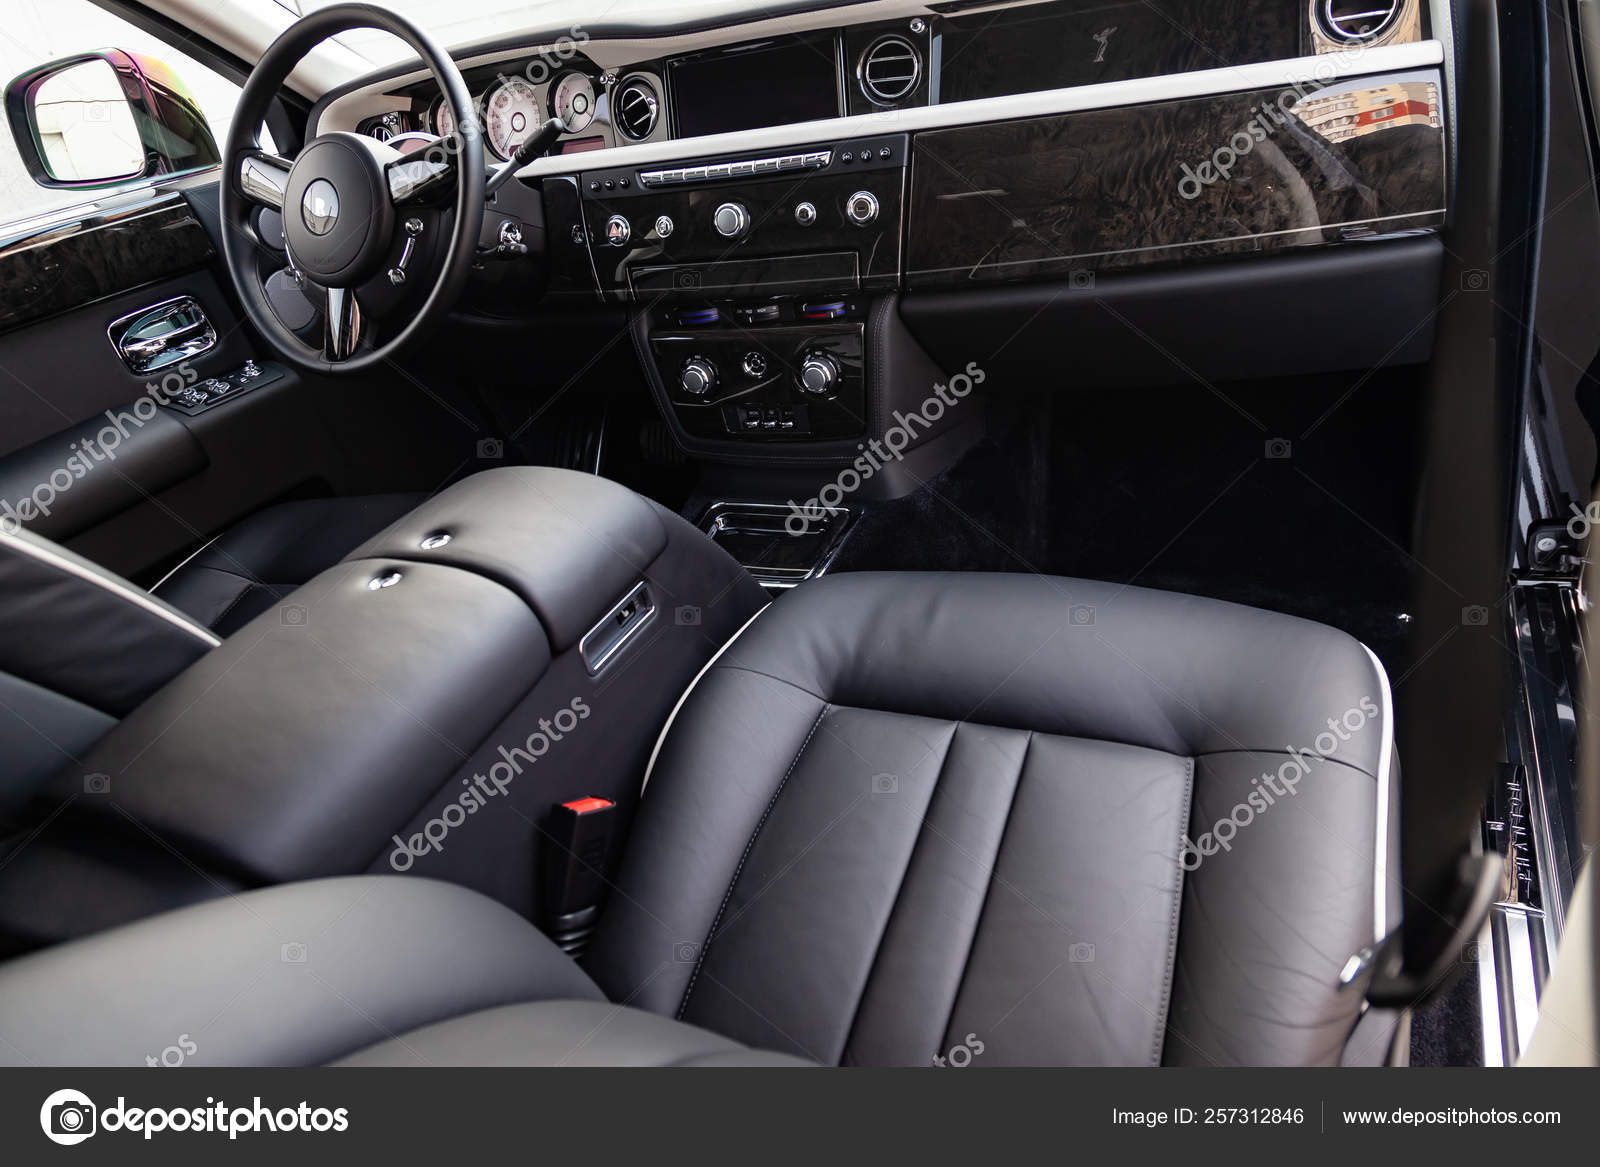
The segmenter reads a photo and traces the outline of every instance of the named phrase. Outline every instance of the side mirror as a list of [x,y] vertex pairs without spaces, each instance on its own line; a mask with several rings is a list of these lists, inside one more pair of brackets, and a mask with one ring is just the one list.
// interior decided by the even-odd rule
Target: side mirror
[[165,64],[152,58],[110,49],[68,57],[33,69],[12,81],[5,90],[5,110],[22,160],[35,182],[48,188],[95,189],[159,175],[206,168],[220,163],[220,153],[202,111],[187,88]]

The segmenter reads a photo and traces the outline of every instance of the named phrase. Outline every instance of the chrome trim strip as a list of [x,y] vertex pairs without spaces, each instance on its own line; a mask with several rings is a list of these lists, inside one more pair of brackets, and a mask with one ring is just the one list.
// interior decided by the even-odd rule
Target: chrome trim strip
[[1394,724],[1392,691],[1385,668],[1374,652],[1363,643],[1362,648],[1367,654],[1379,678],[1384,733],[1378,766],[1375,862],[1374,938],[1378,943],[1385,939],[1394,926],[1389,921],[1388,863],[1390,852],[1391,771],[1394,746]]
[[749,618],[718,650],[694,677],[681,695],[669,714],[654,744],[640,789],[642,796],[649,783],[662,746],[681,709],[703,677],[761,615],[771,607],[770,601]]
[[849,136],[907,132],[1209,96],[1226,93],[1411,70],[1444,64],[1444,45],[1436,39],[1235,66],[849,116],[732,133],[665,140],[534,160],[517,173],[524,178],[571,173],[576,156],[584,169],[649,165],[710,155],[734,155],[781,150],[788,146]]
[[1477,940],[1479,996],[1480,1017],[1483,1043],[1483,1061],[1485,1067],[1497,1068],[1505,1066],[1504,1049],[1504,1036],[1501,1031],[1498,991],[1498,975],[1490,919],[1486,917]]
[[49,545],[35,543],[18,537],[0,526],[0,545],[29,557],[99,588],[190,634],[212,648],[220,646],[222,642],[215,634],[154,597],[107,573],[98,573],[71,559],[57,554]]

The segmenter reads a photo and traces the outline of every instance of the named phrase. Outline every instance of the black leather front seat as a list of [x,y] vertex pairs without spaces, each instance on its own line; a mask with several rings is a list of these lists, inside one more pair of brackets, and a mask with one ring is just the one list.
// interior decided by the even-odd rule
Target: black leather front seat
[[295,501],[267,507],[223,532],[153,587],[151,592],[222,636],[231,634],[321,572],[333,566],[361,544],[418,506],[426,496],[419,494],[386,494]]
[[[1388,878],[1392,745],[1388,682],[1374,656],[1344,634],[1305,621],[1192,597],[1060,578],[935,575],[843,575],[801,586],[758,615],[694,683],[659,745],[620,875],[581,974],[520,919],[465,892],[396,877],[277,888],[174,913],[24,958],[0,970],[0,1058],[84,1064],[137,1058],[196,1012],[192,996],[225,1000],[205,1062],[321,1062],[357,1055],[363,1064],[452,1063],[752,1059],[765,1050],[826,1064],[1300,1065],[1382,1061],[1392,1029],[1362,1024],[1362,992],[1339,984],[1348,959],[1396,923]],[[603,1054],[585,1043],[605,997],[632,1007]],[[81,988],[114,967],[139,970],[114,996]],[[244,957],[227,919],[251,935]]]

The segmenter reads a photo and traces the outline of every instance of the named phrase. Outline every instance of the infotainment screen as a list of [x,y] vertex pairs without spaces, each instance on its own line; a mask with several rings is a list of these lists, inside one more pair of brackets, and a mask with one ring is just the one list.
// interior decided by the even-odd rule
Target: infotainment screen
[[678,136],[696,136],[752,129],[840,116],[833,37],[785,37],[670,61],[669,76]]

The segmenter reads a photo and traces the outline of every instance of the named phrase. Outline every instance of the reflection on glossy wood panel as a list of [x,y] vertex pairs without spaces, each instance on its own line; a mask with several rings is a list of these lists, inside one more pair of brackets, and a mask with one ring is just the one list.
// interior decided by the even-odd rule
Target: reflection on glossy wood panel
[[181,195],[167,195],[123,209],[90,215],[84,219],[22,237],[0,247],[0,330],[15,327],[198,267],[214,255],[209,235]]
[[1329,243],[1440,225],[1445,205],[1445,162],[1437,72],[1424,71],[1315,88],[1267,90],[930,132],[915,137],[906,276],[912,286],[1052,276]]

